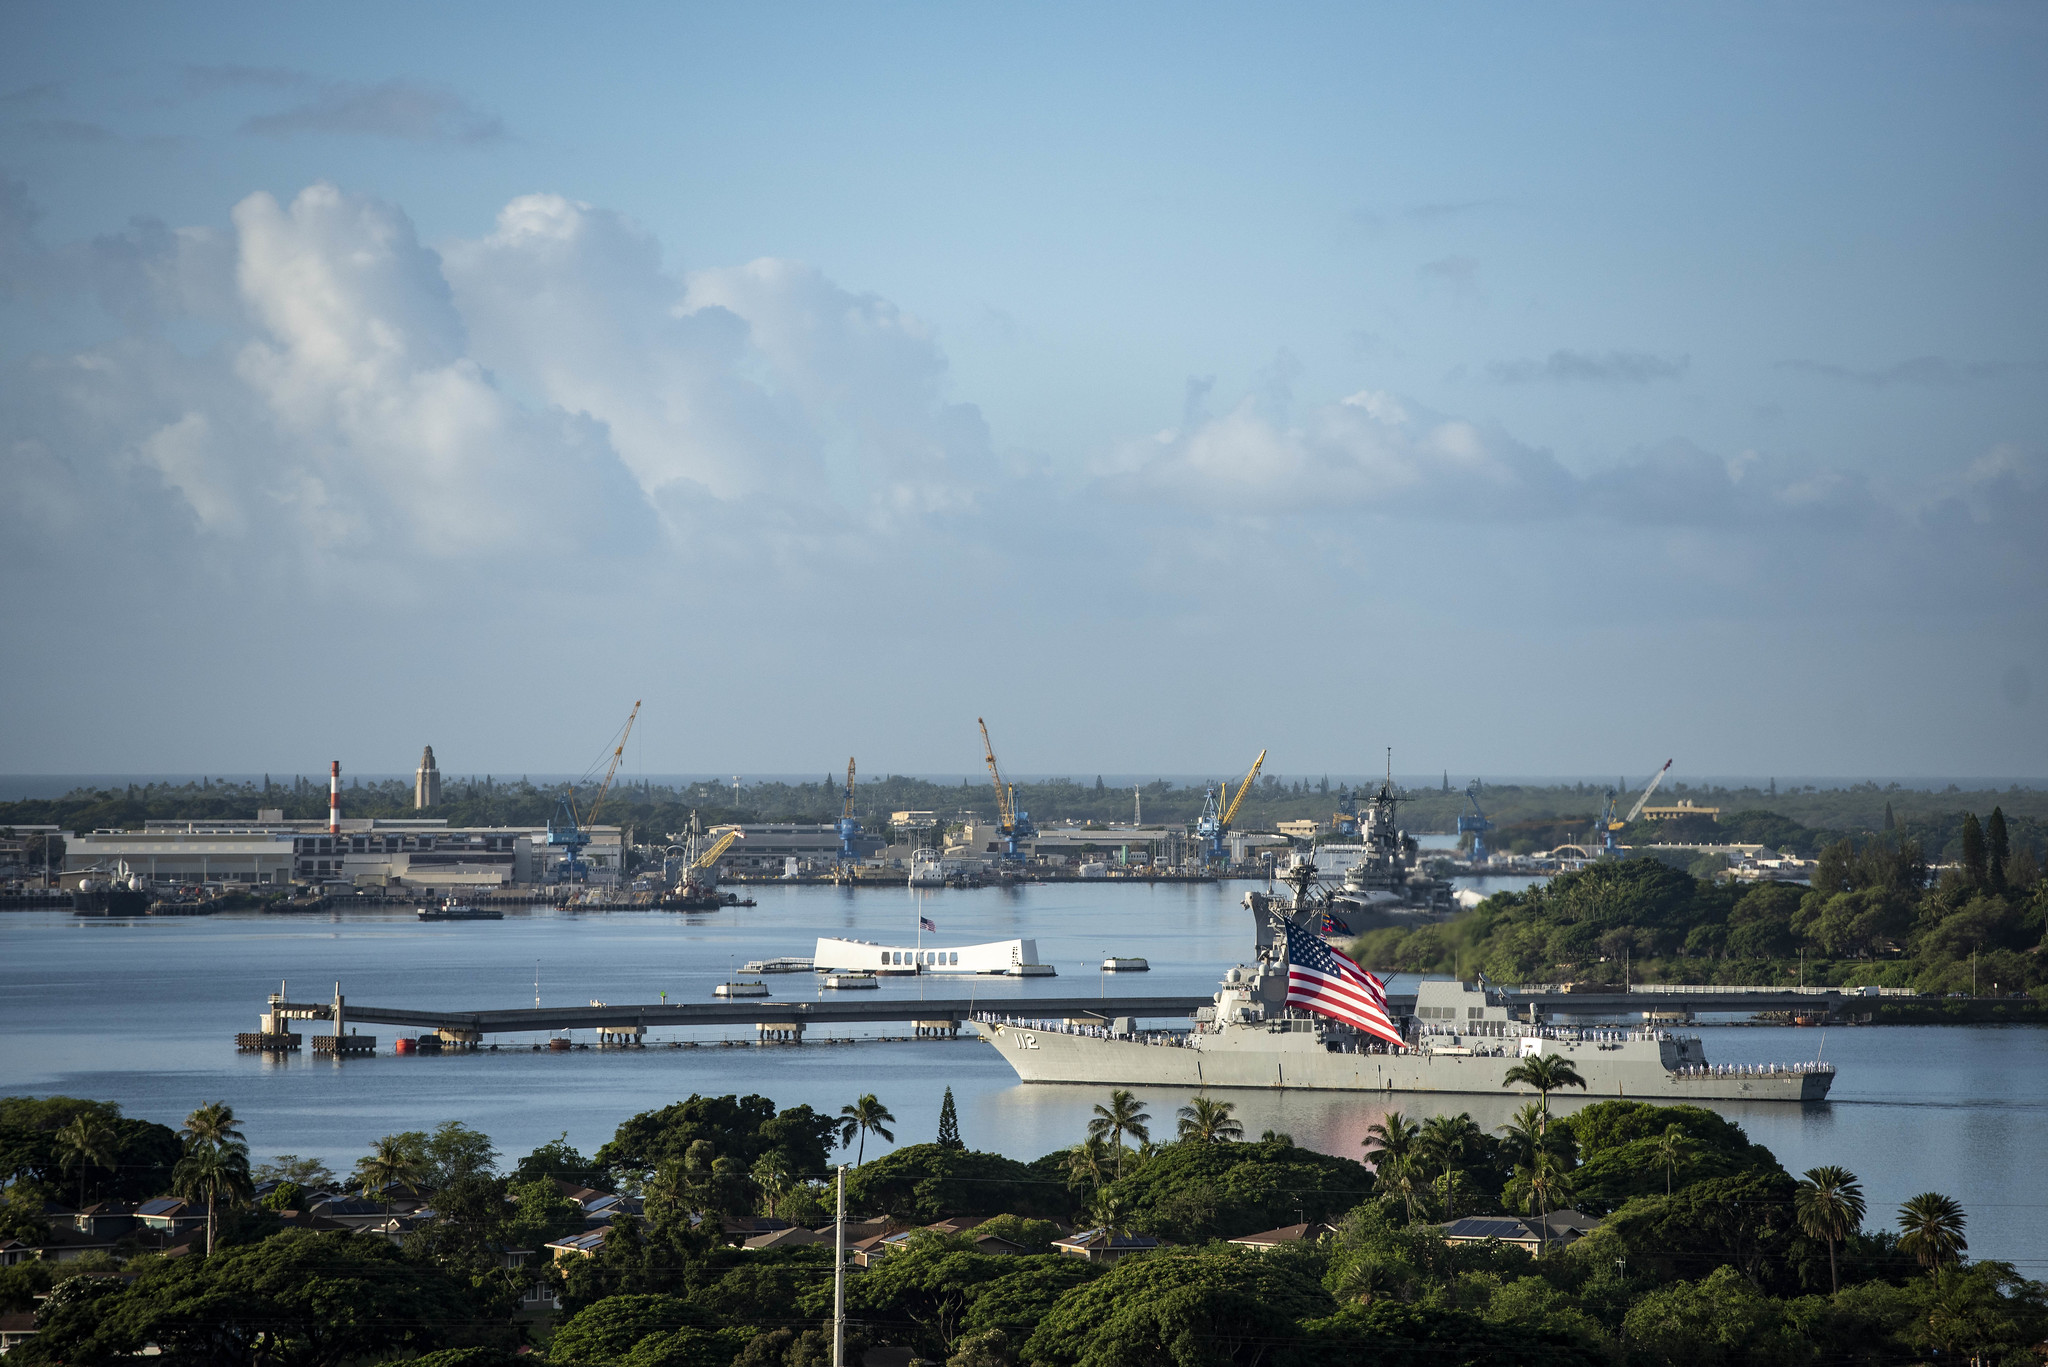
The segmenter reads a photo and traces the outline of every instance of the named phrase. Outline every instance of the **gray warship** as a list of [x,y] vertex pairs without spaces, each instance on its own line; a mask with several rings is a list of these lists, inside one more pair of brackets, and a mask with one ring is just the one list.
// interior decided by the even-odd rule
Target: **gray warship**
[[1372,1092],[1503,1093],[1506,1073],[1523,1057],[1555,1054],[1568,1059],[1586,1083],[1585,1096],[1654,1100],[1821,1101],[1831,1088],[1835,1068],[1823,1062],[1747,1066],[1711,1065],[1699,1038],[1666,1030],[1563,1027],[1517,1018],[1512,998],[1497,987],[1448,981],[1422,982],[1411,1013],[1396,1013],[1405,1043],[1393,1046],[1344,1023],[1287,1006],[1286,919],[1322,916],[1317,907],[1284,908],[1262,899],[1253,909],[1257,932],[1256,961],[1228,968],[1210,1006],[1199,1008],[1190,1030],[1140,1031],[1127,1019],[1104,1025],[980,1015],[972,1024],[1025,1082],[1212,1088],[1244,1087]]
[[1423,865],[1418,841],[1398,826],[1397,811],[1400,801],[1389,776],[1365,803],[1356,823],[1364,844],[1358,860],[1344,871],[1340,882],[1324,883],[1315,864],[1317,848],[1342,849],[1357,847],[1317,847],[1297,856],[1281,877],[1293,890],[1291,903],[1254,891],[1244,901],[1257,917],[1265,915],[1269,908],[1284,908],[1300,924],[1330,938],[1347,939],[1370,930],[1433,923],[1448,919],[1456,911],[1452,881],[1432,875]]

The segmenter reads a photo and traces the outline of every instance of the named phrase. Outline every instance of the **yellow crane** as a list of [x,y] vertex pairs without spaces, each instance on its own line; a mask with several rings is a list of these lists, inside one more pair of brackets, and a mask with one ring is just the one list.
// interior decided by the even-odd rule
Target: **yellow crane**
[[851,756],[848,763],[841,814],[836,828],[841,842],[840,859],[842,863],[851,863],[859,856],[855,845],[859,834],[859,824],[855,812],[855,760]]
[[1005,782],[1001,774],[984,719],[977,718],[984,744],[986,763],[992,778],[997,805],[998,827],[1005,840],[1004,860],[1020,864],[1024,857],[1017,842],[1037,834],[1028,814],[1016,809],[1014,785]]
[[575,784],[570,784],[558,802],[557,811],[547,828],[546,844],[565,848],[565,871],[572,880],[581,868],[580,855],[590,842],[589,829],[607,794],[622,758],[623,749],[633,727],[641,702],[636,700],[614,747],[599,790],[587,813],[579,817],[575,804]]
[[699,870],[711,870],[738,839],[744,838],[742,832],[737,829],[729,829],[697,859],[693,867]]
[[1219,792],[1208,799],[1196,825],[1196,835],[1206,842],[1206,855],[1212,862],[1227,859],[1226,838],[1234,818],[1261,771],[1267,752],[1262,750],[1232,798],[1227,783],[1219,785]]

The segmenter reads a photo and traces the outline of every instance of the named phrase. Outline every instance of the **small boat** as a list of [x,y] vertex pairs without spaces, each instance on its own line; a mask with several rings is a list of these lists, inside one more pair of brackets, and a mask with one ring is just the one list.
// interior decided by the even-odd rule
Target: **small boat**
[[1102,970],[1106,972],[1138,972],[1149,971],[1149,962],[1144,957],[1108,957],[1102,963]]
[[722,998],[752,998],[767,997],[771,995],[770,991],[764,983],[757,981],[732,981],[719,984],[713,989],[714,996]]
[[814,960],[806,957],[786,956],[771,959],[751,961],[742,966],[741,972],[751,974],[806,973],[814,971]]
[[445,921],[502,920],[504,913],[498,909],[457,902],[451,898],[438,906],[422,906],[417,909],[417,919],[422,922]]
[[878,977],[871,973],[831,973],[825,977],[822,984],[825,988],[841,990],[856,990],[877,989],[881,986]]

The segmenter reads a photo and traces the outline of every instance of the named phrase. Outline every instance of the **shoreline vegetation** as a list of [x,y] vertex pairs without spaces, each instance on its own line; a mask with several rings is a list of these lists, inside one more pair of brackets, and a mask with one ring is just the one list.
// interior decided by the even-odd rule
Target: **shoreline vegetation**
[[1370,931],[1352,942],[1353,957],[1378,972],[1444,973],[1505,984],[1569,982],[1602,985],[1661,983],[1896,987],[1923,994],[1920,1001],[1875,1000],[1868,1009],[1877,1022],[1982,1019],[2040,1019],[2048,1000],[2048,883],[2029,847],[2015,850],[1995,808],[1990,833],[1967,814],[1963,858],[1932,877],[1921,845],[1895,831],[1836,841],[1821,850],[1813,884],[1733,883],[1695,876],[1648,857],[1598,863],[1521,891],[1501,892],[1440,924]]
[[[1938,1191],[1913,1196],[1891,1217],[1868,1210],[1857,1175],[1826,1165],[1795,1176],[1732,1122],[1702,1107],[1608,1100],[1556,1117],[1536,1101],[1491,1133],[1466,1114],[1384,1118],[1351,1158],[1298,1148],[1285,1133],[1246,1137],[1227,1100],[1112,1091],[1074,1144],[1029,1163],[971,1149],[948,1105],[935,1138],[865,1159],[864,1140],[896,1122],[880,1099],[862,1095],[833,1116],[755,1096],[698,1096],[629,1118],[588,1157],[563,1138],[507,1163],[484,1134],[457,1122],[378,1138],[347,1175],[290,1154],[252,1161],[249,1124],[219,1103],[197,1106],[181,1131],[124,1117],[116,1105],[61,1097],[0,1099],[0,1237],[41,1248],[78,1217],[104,1221],[153,1194],[185,1198],[183,1233],[135,1229],[65,1263],[36,1258],[0,1269],[0,1314],[34,1314],[34,1332],[9,1353],[22,1364],[205,1363],[209,1367],[517,1367],[820,1367],[831,1360],[833,1179],[840,1164],[862,1256],[846,1273],[847,1360],[894,1345],[892,1361],[988,1367],[1424,1364],[1902,1364],[1944,1359],[2031,1364],[2048,1327],[2048,1287],[1968,1248],[1968,1211]],[[746,1247],[748,1236],[787,1227],[782,1247]],[[1074,1255],[1108,1243],[1126,1252],[1112,1260]],[[1476,1235],[1520,1229],[1528,1246]]]

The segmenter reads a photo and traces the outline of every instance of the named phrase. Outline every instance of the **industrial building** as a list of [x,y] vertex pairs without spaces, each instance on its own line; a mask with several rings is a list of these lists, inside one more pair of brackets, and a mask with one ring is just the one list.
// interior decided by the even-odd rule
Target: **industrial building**
[[[411,888],[434,894],[460,889],[561,882],[565,852],[546,843],[546,827],[451,827],[445,819],[354,818],[340,820],[338,833],[321,821],[285,822],[280,811],[266,810],[253,822],[150,821],[142,832],[100,831],[68,837],[64,868],[71,872],[89,871],[166,883],[233,883],[247,885],[342,882],[368,888]],[[623,865],[622,830],[616,826],[586,827],[591,840],[581,859],[587,870],[581,881],[602,885],[618,883]]]
[[[842,835],[835,823],[757,823],[736,827],[717,826],[709,834],[714,835],[737,828],[742,836],[717,863],[720,876],[783,875],[795,860],[798,868],[830,865],[840,861]],[[858,834],[852,837],[856,859],[867,859],[879,854],[886,844],[880,836]]]

